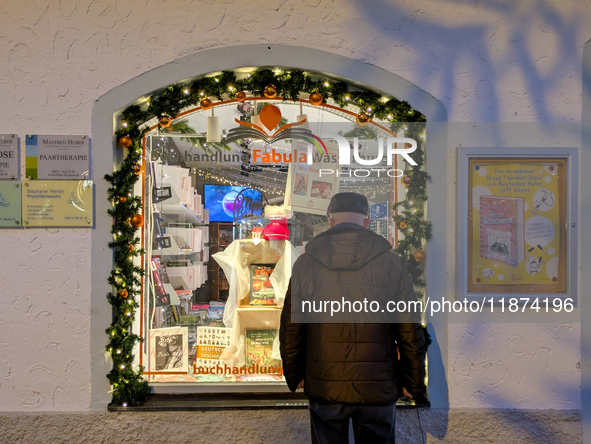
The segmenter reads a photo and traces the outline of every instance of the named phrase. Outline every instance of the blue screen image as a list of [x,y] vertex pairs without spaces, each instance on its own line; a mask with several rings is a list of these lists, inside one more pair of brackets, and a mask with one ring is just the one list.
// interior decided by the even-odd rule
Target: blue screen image
[[[242,196],[249,197],[254,202],[260,204],[262,201],[262,195],[260,191],[248,188],[249,187],[214,185],[204,185],[204,205],[205,209],[209,210],[209,218],[210,222],[234,222],[234,207],[236,197],[242,192]],[[260,215],[263,210],[259,207],[253,214]]]

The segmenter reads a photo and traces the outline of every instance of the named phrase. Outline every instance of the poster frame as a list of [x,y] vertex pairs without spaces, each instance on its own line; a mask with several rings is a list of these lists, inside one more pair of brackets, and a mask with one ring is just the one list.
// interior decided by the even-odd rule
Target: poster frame
[[[142,373],[151,375],[164,374],[188,374],[188,357],[189,353],[188,346],[188,327],[176,326],[178,327],[168,327],[156,329],[150,329],[148,334],[149,358],[149,371]],[[181,336],[182,345],[182,353],[180,366],[174,368],[179,370],[157,369],[157,365],[156,354],[159,348],[157,342],[157,338],[166,337],[171,337],[174,336]]]
[[[577,296],[578,221],[578,147],[513,147],[509,148],[489,147],[458,147],[458,208],[457,239],[458,251],[457,258],[458,274],[458,299],[479,300],[483,299],[499,301],[503,298],[507,301],[511,298],[529,298],[531,304],[533,298],[572,298],[576,304]],[[516,291],[517,285],[509,287],[509,292],[479,291],[471,291],[469,270],[471,257],[470,252],[471,243],[469,237],[471,233],[470,226],[471,205],[470,200],[470,161],[474,159],[479,159],[510,163],[510,162],[530,160],[535,161],[546,161],[550,159],[562,160],[566,161],[564,186],[565,208],[561,230],[564,236],[564,245],[567,262],[564,271],[566,278],[566,290],[560,292],[540,286],[541,291]]]

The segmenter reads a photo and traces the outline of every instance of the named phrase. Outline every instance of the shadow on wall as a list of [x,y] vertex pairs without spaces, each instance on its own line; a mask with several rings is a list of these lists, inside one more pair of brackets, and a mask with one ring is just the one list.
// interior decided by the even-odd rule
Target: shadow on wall
[[440,440],[446,436],[448,430],[449,422],[448,414],[450,405],[449,398],[448,381],[440,343],[438,337],[439,332],[443,332],[447,333],[447,329],[441,329],[439,325],[429,324],[427,326],[431,338],[431,342],[428,352],[428,371],[429,379],[434,378],[440,379],[437,385],[438,393],[429,393],[430,398],[437,398],[437,405],[439,408],[435,411],[439,412],[438,421],[422,424],[420,419],[421,409],[417,409],[417,421],[421,435],[428,434]]
[[[463,7],[466,12],[453,15],[448,27],[425,18],[428,12],[416,7],[404,7],[387,0],[371,1],[373,7],[358,7],[359,13],[367,16],[369,22],[378,27],[377,34],[386,34],[398,45],[418,55],[415,65],[407,68],[415,85],[428,85],[431,77],[438,77],[440,86],[437,94],[446,104],[447,110],[456,110],[450,118],[455,121],[482,121],[499,122],[499,95],[505,90],[516,96],[522,96],[527,105],[515,109],[515,116],[530,114],[539,122],[562,121],[564,117],[552,111],[553,100],[560,98],[559,90],[564,84],[564,77],[580,70],[580,58],[577,53],[575,37],[580,33],[582,17],[574,12],[569,16],[562,16],[555,7],[545,0],[526,2],[448,0],[437,3],[443,13],[432,16],[444,21],[451,6],[460,11]],[[474,16],[489,17],[498,14],[499,20],[487,22],[470,19]],[[508,72],[513,73],[509,85],[505,80]],[[433,49],[425,54],[424,41]],[[458,79],[466,78],[466,82],[458,85]],[[451,101],[456,101],[454,108],[449,106]],[[539,34],[533,39],[532,30]],[[472,93],[476,95],[475,100],[469,98]],[[495,47],[503,50],[490,51]],[[481,9],[485,14],[478,14]],[[456,111],[461,108],[461,115]]]

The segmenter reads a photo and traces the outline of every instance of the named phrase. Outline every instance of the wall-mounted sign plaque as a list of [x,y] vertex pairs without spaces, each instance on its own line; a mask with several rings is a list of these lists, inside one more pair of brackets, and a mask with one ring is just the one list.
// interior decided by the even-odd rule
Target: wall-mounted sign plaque
[[18,141],[18,137],[15,135],[0,135],[0,179],[7,179],[11,180],[19,178],[20,166],[20,153]]
[[21,228],[21,181],[0,181],[0,227],[5,228]]
[[93,223],[93,181],[47,180],[49,181],[22,181],[22,203],[23,209],[22,213],[23,225],[27,227],[91,227]]
[[26,140],[26,177],[32,179],[89,179],[90,155],[90,149],[89,138],[85,136],[59,136],[27,135]]

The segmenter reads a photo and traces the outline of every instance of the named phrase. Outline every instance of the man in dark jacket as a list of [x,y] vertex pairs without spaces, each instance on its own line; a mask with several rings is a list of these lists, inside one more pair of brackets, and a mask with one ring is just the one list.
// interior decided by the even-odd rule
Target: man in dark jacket
[[330,312],[331,301],[337,301],[346,306],[346,302],[365,301],[366,306],[373,301],[417,301],[405,263],[393,251],[387,240],[369,230],[369,207],[366,197],[355,193],[340,193],[333,196],[328,209],[330,228],[306,244],[306,251],[295,263],[281,318],[280,343],[285,378],[291,391],[303,385],[304,391],[310,402],[312,443],[348,443],[349,419],[352,419],[356,443],[394,443],[395,402],[404,392],[420,400],[424,400],[425,356],[425,341],[421,325],[415,322],[403,322],[399,317],[392,323],[383,323],[385,318],[366,313],[337,318],[339,323],[331,323],[332,313],[325,313],[314,321],[299,322],[300,301],[330,301],[323,306]]

